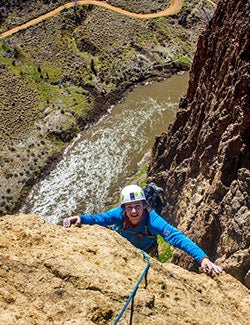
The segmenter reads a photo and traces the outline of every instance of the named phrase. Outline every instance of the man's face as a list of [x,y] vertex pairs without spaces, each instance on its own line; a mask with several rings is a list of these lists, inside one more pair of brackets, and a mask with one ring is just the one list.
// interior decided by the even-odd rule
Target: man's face
[[138,202],[129,203],[125,204],[125,210],[126,214],[130,221],[133,225],[137,225],[142,219],[143,218],[143,214],[144,206],[143,201],[136,201]]

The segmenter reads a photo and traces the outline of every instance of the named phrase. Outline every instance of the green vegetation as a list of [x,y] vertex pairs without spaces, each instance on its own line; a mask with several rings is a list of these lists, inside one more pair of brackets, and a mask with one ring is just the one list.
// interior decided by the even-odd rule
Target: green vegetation
[[[75,112],[80,116],[83,112],[90,109],[89,105],[87,104],[85,92],[82,88],[76,86],[60,85],[62,77],[62,72],[58,69],[52,67],[50,63],[45,63],[41,66],[37,66],[29,60],[29,58],[19,49],[14,49],[3,41],[1,41],[0,44],[1,49],[0,54],[0,58],[3,63],[7,64],[11,71],[25,79],[29,88],[33,89],[39,93],[40,102],[38,105],[45,108],[48,104],[56,108],[61,108],[73,110]],[[13,65],[13,57],[8,58],[3,55],[3,51],[12,51],[17,53],[16,63]]]
[[158,235],[157,238],[159,254],[158,260],[162,263],[164,263],[168,261],[172,258],[172,252],[171,245],[165,241],[162,237],[163,236]]
[[169,24],[166,24],[166,21],[164,17],[159,18],[155,19],[155,22],[157,26],[161,32],[161,33],[165,35],[165,37],[169,40],[171,40],[173,36],[173,31],[171,31]]
[[11,49],[10,48],[7,44],[2,41],[0,42],[1,46],[1,47],[3,51],[7,51]]
[[192,62],[190,57],[186,56],[183,56],[179,57],[174,57],[172,58],[174,62],[178,61],[186,64],[191,65]]
[[65,36],[65,39],[71,48],[73,53],[74,53],[78,56],[82,58],[84,61],[89,62],[90,62],[90,60],[92,56],[90,53],[84,51],[80,51],[74,39],[75,38],[71,38],[67,36]]
[[136,173],[135,175],[131,177],[128,184],[131,184],[136,182],[142,188],[146,186],[147,176],[148,164],[145,164],[140,167],[140,168]]

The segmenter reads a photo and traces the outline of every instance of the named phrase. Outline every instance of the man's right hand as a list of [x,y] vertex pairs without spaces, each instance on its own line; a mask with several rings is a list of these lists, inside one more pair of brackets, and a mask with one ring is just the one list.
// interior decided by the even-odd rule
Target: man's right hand
[[200,270],[201,271],[205,273],[210,275],[213,274],[218,274],[222,272],[222,268],[219,266],[211,262],[208,257],[206,257],[201,261],[201,265]]
[[71,227],[69,226],[74,225],[78,227],[81,227],[81,219],[79,215],[75,215],[77,216],[74,216],[63,219],[63,226],[66,228]]

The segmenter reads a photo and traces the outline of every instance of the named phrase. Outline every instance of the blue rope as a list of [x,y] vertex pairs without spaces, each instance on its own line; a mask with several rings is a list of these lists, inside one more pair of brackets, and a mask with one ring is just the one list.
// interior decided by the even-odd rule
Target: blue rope
[[114,323],[114,325],[116,325],[120,319],[127,307],[132,298],[134,298],[134,297],[141,282],[143,278],[143,277],[147,275],[147,272],[150,266],[150,262],[148,257],[144,251],[142,249],[142,253],[147,262],[147,265],[142,274],[139,280],[135,286],[132,292],[126,302],[124,306],[119,314],[116,319]]

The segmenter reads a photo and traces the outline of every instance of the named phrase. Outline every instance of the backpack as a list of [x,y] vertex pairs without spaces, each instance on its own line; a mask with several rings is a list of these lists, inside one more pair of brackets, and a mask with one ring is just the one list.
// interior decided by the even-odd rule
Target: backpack
[[167,205],[167,200],[164,194],[164,189],[158,186],[153,182],[150,182],[144,189],[143,188],[146,199],[146,200],[149,206],[153,209],[160,215],[161,215],[162,209],[166,207]]

